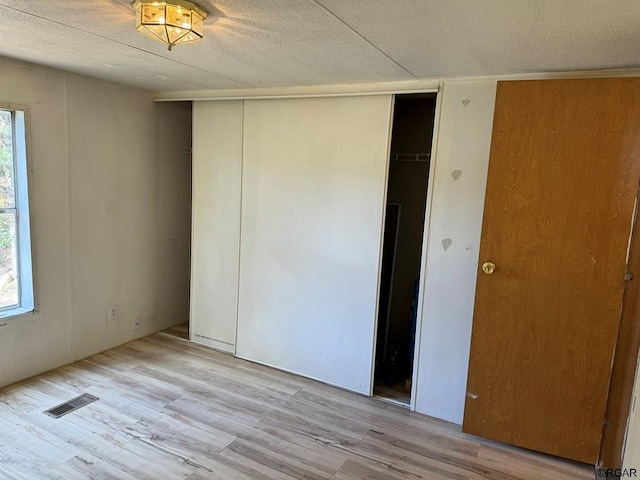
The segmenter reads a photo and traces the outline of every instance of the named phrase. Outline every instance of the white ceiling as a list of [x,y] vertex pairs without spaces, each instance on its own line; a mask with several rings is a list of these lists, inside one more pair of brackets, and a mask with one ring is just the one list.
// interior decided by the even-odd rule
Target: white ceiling
[[0,56],[32,62],[157,91],[201,90],[375,82],[422,78],[615,68],[640,67],[640,0],[203,0],[199,2],[209,13],[203,40],[195,44],[175,47],[172,51],[135,31],[133,11],[129,0],[0,0]]

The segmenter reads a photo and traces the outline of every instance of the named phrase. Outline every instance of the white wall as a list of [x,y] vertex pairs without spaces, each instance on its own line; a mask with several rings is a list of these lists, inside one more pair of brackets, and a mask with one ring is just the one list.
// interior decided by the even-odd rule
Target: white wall
[[431,181],[430,224],[428,229],[425,284],[421,285],[424,290],[416,389],[415,408],[419,412],[460,424],[463,417],[478,259],[496,88],[496,81],[468,82],[445,82],[441,100],[442,106],[435,156],[435,171]]
[[385,192],[392,96],[388,95],[361,97],[245,101],[241,257],[237,352],[239,356],[298,373],[365,394],[370,391],[382,223]]
[[226,101],[222,102],[194,102],[193,120],[194,132],[193,199],[192,289],[190,335],[192,341],[225,351],[235,353],[237,314],[240,238],[243,108],[243,101]]
[[[29,152],[32,233],[37,313],[2,320],[0,330],[0,387],[186,320],[188,296],[189,155],[183,150],[190,142],[190,108],[188,104],[154,105],[149,92],[114,85],[57,71],[0,59],[0,102],[30,106]],[[105,306],[119,305],[120,319],[110,324],[105,321]],[[142,328],[133,332],[133,318],[141,317]]]

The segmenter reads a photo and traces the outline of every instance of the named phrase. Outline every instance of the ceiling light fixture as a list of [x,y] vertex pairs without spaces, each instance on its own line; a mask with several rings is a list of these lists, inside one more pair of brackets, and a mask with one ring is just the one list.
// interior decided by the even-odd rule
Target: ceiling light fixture
[[156,40],[167,44],[169,51],[174,45],[194,42],[203,38],[204,23],[207,13],[196,3],[184,0],[155,1],[151,0],[134,0],[132,5],[136,13],[136,30]]

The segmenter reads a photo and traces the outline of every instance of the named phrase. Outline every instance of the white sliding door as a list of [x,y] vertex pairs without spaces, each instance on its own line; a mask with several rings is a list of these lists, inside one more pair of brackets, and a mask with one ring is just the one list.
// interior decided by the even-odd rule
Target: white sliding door
[[420,353],[417,359],[416,393],[413,399],[416,411],[455,423],[462,424],[465,399],[479,250],[496,91],[496,81],[446,81],[442,97],[442,110],[435,159],[435,170],[429,186],[432,195],[430,222],[424,279],[422,329],[418,336]]
[[234,353],[236,336],[241,195],[242,151],[242,101],[223,101],[219,102],[193,102],[193,176],[192,195],[193,199],[191,304],[190,333],[191,341]]
[[379,96],[245,101],[244,115],[242,217],[237,352],[238,356],[297,373],[369,395],[372,368],[381,236],[392,103],[392,95]]

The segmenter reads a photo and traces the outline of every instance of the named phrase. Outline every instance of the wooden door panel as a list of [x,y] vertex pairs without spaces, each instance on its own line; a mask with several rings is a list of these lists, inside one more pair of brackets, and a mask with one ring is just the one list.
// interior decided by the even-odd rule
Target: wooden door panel
[[628,243],[640,172],[640,79],[565,79],[559,80],[504,82],[498,84],[479,264],[490,260],[497,265],[494,274],[478,273],[464,427],[464,431],[500,441],[594,464],[598,455],[612,361],[622,302]]

